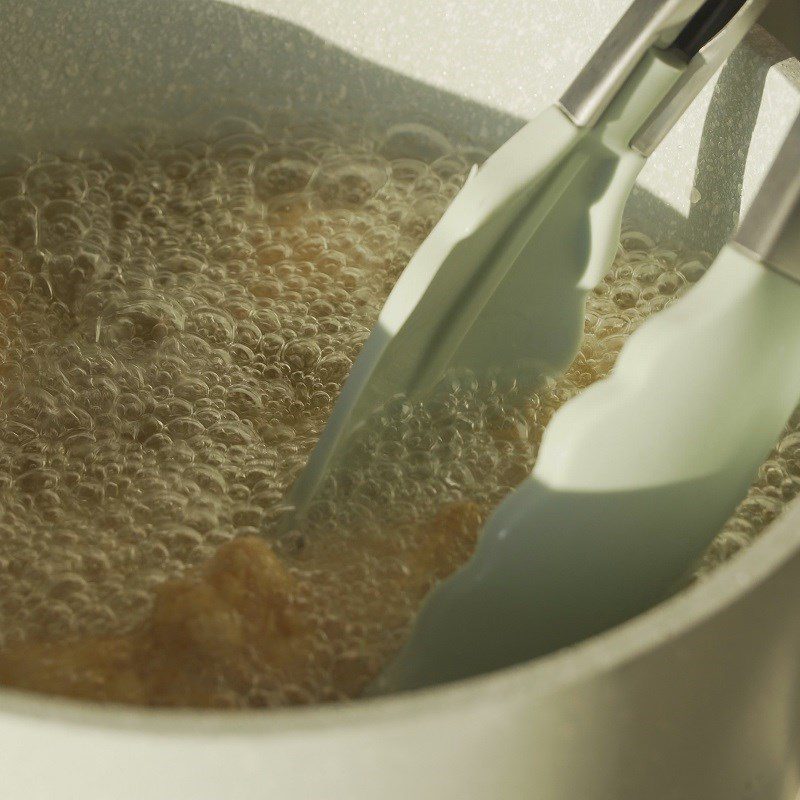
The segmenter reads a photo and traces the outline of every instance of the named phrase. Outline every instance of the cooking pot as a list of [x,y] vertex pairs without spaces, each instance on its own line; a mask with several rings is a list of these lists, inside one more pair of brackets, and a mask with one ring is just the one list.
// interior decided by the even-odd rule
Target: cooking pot
[[[750,547],[702,581],[622,626],[550,656],[500,672],[436,689],[338,706],[243,713],[138,710],[83,704],[7,691],[0,692],[0,790],[3,798],[162,798],[349,798],[532,798],[548,800],[790,800],[800,786],[800,504],[795,503]],[[421,121],[491,149],[557,96],[623,11],[626,0],[404,0],[284,0],[151,2],[147,0],[4,0],[0,45],[0,157],[21,145],[66,148],[87,129],[157,119],[177,129],[206,112],[290,105],[317,113],[321,108],[382,122]],[[649,162],[626,212],[627,223],[663,242],[716,251],[748,205],[800,105],[800,66],[758,28],[746,40]]]

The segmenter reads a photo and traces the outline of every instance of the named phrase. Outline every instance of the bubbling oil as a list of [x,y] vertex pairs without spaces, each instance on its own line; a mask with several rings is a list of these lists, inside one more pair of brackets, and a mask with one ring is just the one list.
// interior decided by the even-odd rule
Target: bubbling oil
[[[567,374],[531,395],[515,385],[469,375],[450,376],[425,402],[392,401],[353,443],[347,468],[335,472],[301,530],[278,536],[275,524],[283,497],[324,427],[337,394],[393,283],[484,152],[451,141],[440,132],[414,123],[381,130],[297,120],[267,128],[244,118],[222,118],[198,137],[176,144],[156,131],[140,130],[68,157],[23,158],[0,179],[0,649],[0,680],[45,691],[162,705],[265,706],[345,698],[356,694],[399,647],[427,590],[468,557],[482,518],[531,470],[545,424],[562,403],[609,371],[625,339],[646,317],[669,304],[704,273],[710,258],[658,247],[642,233],[625,233],[611,273],[589,297],[583,347]],[[712,547],[701,572],[747,544],[800,488],[800,416],[796,416],[747,497]],[[242,597],[260,598],[275,614],[257,617]],[[155,652],[175,658],[153,677]],[[193,671],[206,683],[182,691]]]

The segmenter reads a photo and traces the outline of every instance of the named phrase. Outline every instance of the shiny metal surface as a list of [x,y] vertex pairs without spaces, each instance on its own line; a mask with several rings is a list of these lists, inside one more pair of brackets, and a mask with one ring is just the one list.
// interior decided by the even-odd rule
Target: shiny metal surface
[[800,117],[798,117],[764,181],[763,188],[755,200],[735,237],[735,242],[766,266],[795,281],[800,282]]
[[562,96],[558,104],[577,126],[592,126],[599,118],[647,50],[668,32],[676,29],[700,7],[702,0],[635,0]]
[[651,154],[709,80],[740,42],[767,5],[770,0],[747,0],[732,20],[691,59],[683,75],[631,141],[631,147],[645,157]]

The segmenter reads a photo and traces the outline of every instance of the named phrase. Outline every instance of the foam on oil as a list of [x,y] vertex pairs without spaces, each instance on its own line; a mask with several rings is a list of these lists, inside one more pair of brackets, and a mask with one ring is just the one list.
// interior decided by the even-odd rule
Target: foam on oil
[[[214,678],[220,685],[206,697],[162,700],[205,705],[273,705],[345,697],[357,692],[401,644],[426,589],[467,557],[481,519],[532,467],[543,428],[556,408],[588,384],[608,373],[623,342],[643,319],[664,307],[704,273],[709,258],[660,248],[642,234],[625,234],[611,274],[589,298],[584,346],[566,376],[535,393],[461,374],[445,381],[425,404],[394,401],[354,443],[347,468],[335,474],[309,514],[308,527],[279,538],[273,531],[281,500],[324,427],[340,387],[397,276],[483,153],[451,142],[439,132],[415,124],[370,131],[298,121],[265,130],[246,119],[223,118],[180,147],[146,130],[68,159],[40,154],[0,178],[0,648],[117,635],[134,629],[151,614],[155,588],[205,563],[219,546],[242,537],[265,537],[281,560],[292,583],[290,603],[302,607],[304,658],[292,667],[290,680],[256,657],[242,680]],[[709,569],[756,535],[800,488],[800,415],[796,417],[748,496],[713,546],[702,569]]]

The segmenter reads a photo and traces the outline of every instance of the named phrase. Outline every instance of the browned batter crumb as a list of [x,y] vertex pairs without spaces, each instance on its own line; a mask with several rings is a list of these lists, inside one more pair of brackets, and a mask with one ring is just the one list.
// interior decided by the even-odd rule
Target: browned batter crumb
[[[179,580],[165,582],[157,591],[152,613],[140,627],[126,635],[52,643],[28,643],[0,652],[0,683],[19,688],[83,699],[155,706],[228,707],[255,704],[253,686],[260,686],[261,705],[270,705],[270,692],[296,702],[351,697],[359,694],[383,664],[361,653],[343,652],[330,665],[328,697],[314,697],[302,688],[313,682],[310,674],[321,667],[313,657],[322,636],[335,649],[337,635],[345,638],[348,624],[380,624],[391,619],[398,596],[422,599],[434,582],[446,576],[470,555],[481,519],[477,506],[466,503],[447,507],[421,529],[399,561],[393,538],[376,539],[357,555],[340,546],[331,550],[330,567],[365,558],[381,558],[394,564],[383,594],[353,605],[346,581],[331,582],[324,596],[308,582],[296,579],[262,538],[242,537],[221,546],[207,564]],[[346,599],[349,608],[363,608],[362,619],[350,620],[321,615],[315,604],[326,605],[329,612]]]

